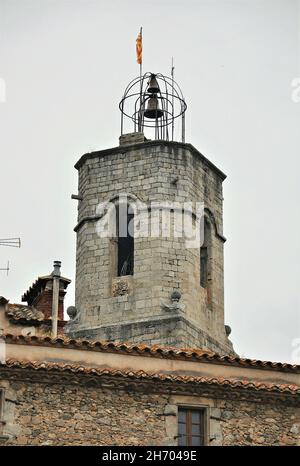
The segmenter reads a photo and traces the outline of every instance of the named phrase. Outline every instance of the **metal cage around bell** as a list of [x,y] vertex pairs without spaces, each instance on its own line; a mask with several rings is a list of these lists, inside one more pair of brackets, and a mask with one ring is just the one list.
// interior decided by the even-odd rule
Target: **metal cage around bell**
[[121,135],[124,134],[125,117],[129,119],[133,122],[133,128],[134,132],[145,132],[145,128],[151,128],[154,139],[168,140],[175,141],[175,122],[181,133],[181,141],[185,143],[185,113],[187,106],[180,88],[173,78],[165,76],[159,73],[158,74],[148,72],[141,76],[136,78],[129,83],[119,104],[121,115]]

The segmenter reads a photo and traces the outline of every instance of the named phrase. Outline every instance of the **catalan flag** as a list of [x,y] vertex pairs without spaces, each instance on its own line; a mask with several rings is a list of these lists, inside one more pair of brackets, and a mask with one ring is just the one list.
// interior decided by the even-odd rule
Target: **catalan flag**
[[142,63],[142,27],[140,31],[136,40],[136,46],[137,62],[140,66]]

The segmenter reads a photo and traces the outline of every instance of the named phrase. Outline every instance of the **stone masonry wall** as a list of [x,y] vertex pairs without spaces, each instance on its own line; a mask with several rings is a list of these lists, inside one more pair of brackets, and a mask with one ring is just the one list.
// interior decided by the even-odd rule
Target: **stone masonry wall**
[[181,404],[208,406],[208,433],[207,444],[218,445],[300,445],[300,409],[290,406],[278,400],[264,403],[248,401],[233,401],[201,396],[188,396],[158,393],[158,390],[134,390],[134,388],[110,388],[109,383],[97,387],[79,384],[54,383],[6,382],[0,379],[0,387],[5,385],[7,394],[4,407],[4,418],[7,422],[3,430],[10,434],[9,440],[0,431],[0,444],[9,445],[177,445],[177,407]]
[[[197,348],[195,347],[208,348],[213,352],[228,354],[228,347],[222,345],[219,340],[214,340],[211,336],[196,326],[182,316],[175,313],[168,313],[168,316],[163,316],[158,319],[148,319],[145,321],[123,321],[122,325],[116,324],[101,325],[101,326],[89,329],[88,334],[90,339],[99,340],[134,342],[138,344],[157,345],[173,346],[183,348]],[[87,330],[79,330],[75,333],[77,338],[86,338]]]
[[[148,142],[90,154],[77,167],[79,171],[79,193],[83,198],[78,207],[76,282],[76,306],[81,315],[76,326],[71,327],[71,334],[75,336],[84,334],[88,339],[91,330],[112,324],[159,319],[168,315],[162,304],[170,304],[170,296],[173,290],[180,289],[184,317],[215,340],[220,341],[220,351],[230,353],[232,349],[225,334],[224,324],[223,269],[222,209],[222,182],[224,178],[221,172],[210,163],[190,145],[173,143],[154,143]],[[212,217],[211,300],[208,304],[207,290],[200,286],[200,248],[190,249],[185,248],[185,239],[172,236],[168,238],[138,238],[135,242],[134,273],[131,285],[126,293],[116,297],[112,291],[115,274],[113,263],[114,254],[112,240],[108,238],[100,238],[96,231],[97,204],[108,201],[123,193],[127,193],[148,205],[151,201],[162,202],[204,202]],[[117,339],[112,328],[110,334],[112,340]],[[160,341],[166,341],[168,335],[160,335]],[[191,342],[187,340],[184,346],[189,346]],[[99,335],[103,335],[103,330],[99,329]]]

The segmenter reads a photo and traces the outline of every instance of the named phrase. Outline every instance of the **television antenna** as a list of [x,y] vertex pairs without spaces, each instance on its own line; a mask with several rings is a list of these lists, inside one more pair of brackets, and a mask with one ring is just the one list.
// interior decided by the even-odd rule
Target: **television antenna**
[[[21,248],[21,239],[19,238],[0,238],[0,246],[11,247]],[[0,271],[6,271],[8,276],[8,274],[10,269],[9,266],[9,260],[7,263],[7,267],[3,268],[0,268]]]
[[5,268],[0,268],[0,271],[6,271],[8,276],[9,271],[9,260],[7,263],[7,267]]
[[21,239],[19,238],[0,238],[0,246],[13,247],[21,248]]

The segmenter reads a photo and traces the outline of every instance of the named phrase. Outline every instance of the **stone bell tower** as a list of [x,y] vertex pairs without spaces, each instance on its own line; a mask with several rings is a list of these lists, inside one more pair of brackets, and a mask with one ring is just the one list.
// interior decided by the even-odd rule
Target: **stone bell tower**
[[[76,271],[76,306],[69,309],[70,320],[67,331],[70,336],[103,340],[151,344],[170,345],[183,348],[205,348],[224,354],[235,354],[228,336],[231,328],[224,325],[224,299],[223,248],[225,239],[222,230],[222,183],[226,176],[190,144],[185,143],[184,130],[186,104],[178,86],[172,79],[159,74],[146,73],[142,78],[136,78],[127,88],[120,104],[121,116],[121,134],[119,146],[83,155],[75,166],[79,174],[78,209]],[[190,246],[188,233],[182,230],[184,211],[188,213],[192,227],[200,226],[200,241]],[[126,116],[133,122],[133,132],[125,132]],[[181,142],[174,141],[174,134],[181,131]],[[196,205],[202,205],[200,218],[196,210]],[[145,135],[152,132],[153,139],[146,139]]]

